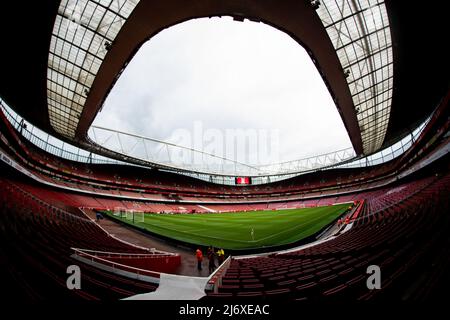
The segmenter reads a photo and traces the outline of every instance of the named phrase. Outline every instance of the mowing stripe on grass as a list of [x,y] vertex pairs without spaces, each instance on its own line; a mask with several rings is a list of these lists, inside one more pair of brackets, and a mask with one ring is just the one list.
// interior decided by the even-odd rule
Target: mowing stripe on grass
[[[340,205],[312,208],[290,209],[279,211],[260,211],[229,213],[181,214],[144,214],[144,222],[135,222],[134,225],[144,228],[154,233],[192,244],[207,246],[221,247],[225,249],[249,249],[282,245],[296,242],[314,234],[333,221],[349,208],[349,203]],[[132,221],[114,216],[110,211],[106,214],[132,225]]]

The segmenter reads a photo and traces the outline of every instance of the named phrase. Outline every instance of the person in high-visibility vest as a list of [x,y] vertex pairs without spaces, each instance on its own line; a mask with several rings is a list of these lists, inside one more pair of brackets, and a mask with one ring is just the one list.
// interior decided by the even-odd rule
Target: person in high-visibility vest
[[217,252],[218,261],[219,265],[223,263],[224,261],[224,251],[221,247]]

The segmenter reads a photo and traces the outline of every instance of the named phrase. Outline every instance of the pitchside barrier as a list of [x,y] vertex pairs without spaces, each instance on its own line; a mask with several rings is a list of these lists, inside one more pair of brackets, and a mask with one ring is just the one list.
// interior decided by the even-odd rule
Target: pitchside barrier
[[231,256],[228,256],[228,257],[211,275],[209,280],[206,286],[205,290],[208,291],[216,293],[218,292],[218,287],[223,284],[222,283],[222,279],[231,263]]
[[126,271],[156,277],[156,274],[160,272],[170,273],[175,271],[177,267],[181,264],[181,258],[180,254],[161,252],[156,251],[148,254],[139,254],[121,253],[107,252],[83,249],[73,248],[76,257],[107,266],[112,267],[113,269]]

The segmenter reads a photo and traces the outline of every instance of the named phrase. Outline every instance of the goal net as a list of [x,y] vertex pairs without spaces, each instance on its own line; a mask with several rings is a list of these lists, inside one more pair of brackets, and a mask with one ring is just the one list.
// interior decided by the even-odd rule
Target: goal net
[[134,215],[134,222],[144,222],[144,212],[135,212],[133,213]]
[[138,212],[131,210],[126,210],[122,208],[115,208],[113,212],[113,215],[117,217],[123,218],[129,221],[136,222],[144,222],[144,213],[142,212]]

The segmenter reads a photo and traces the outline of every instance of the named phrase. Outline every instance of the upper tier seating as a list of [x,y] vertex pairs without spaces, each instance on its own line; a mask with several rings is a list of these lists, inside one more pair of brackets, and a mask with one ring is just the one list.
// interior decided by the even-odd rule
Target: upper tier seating
[[11,154],[30,168],[43,180],[63,186],[83,190],[130,197],[145,197],[162,200],[171,199],[171,194],[175,194],[179,199],[199,201],[200,200],[223,199],[227,200],[236,199],[245,201],[253,199],[270,200],[276,199],[297,198],[305,194],[309,196],[321,196],[338,192],[353,192],[377,185],[377,177],[389,174],[399,165],[399,161],[394,161],[370,168],[336,169],[316,172],[261,186],[244,187],[222,186],[171,173],[154,170],[145,170],[141,168],[127,166],[83,164],[55,157],[36,147],[24,139],[14,130],[2,113],[2,131],[10,142]]

